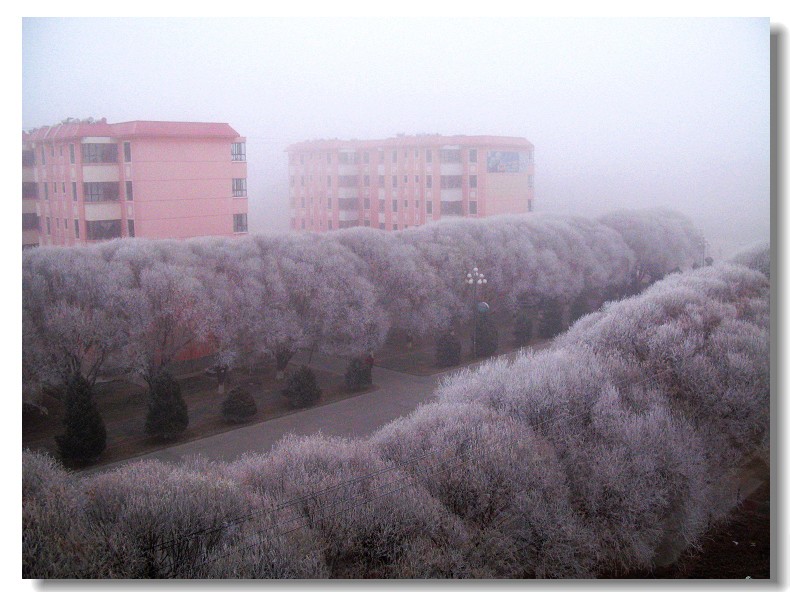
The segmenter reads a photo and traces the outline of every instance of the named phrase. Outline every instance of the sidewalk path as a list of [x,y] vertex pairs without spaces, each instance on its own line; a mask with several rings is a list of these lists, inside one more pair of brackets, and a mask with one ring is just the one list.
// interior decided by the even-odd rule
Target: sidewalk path
[[[305,436],[320,432],[325,436],[360,437],[368,435],[394,419],[408,414],[420,405],[433,399],[435,390],[442,378],[466,368],[473,368],[486,360],[463,367],[455,368],[429,376],[416,376],[376,366],[373,371],[374,383],[379,387],[374,391],[332,403],[306,409],[295,413],[197,440],[159,450],[151,453],[84,471],[83,474],[104,472],[135,461],[153,459],[171,463],[179,463],[187,457],[199,455],[209,460],[231,461],[246,453],[266,453],[284,436],[290,434]],[[343,374],[347,360],[314,354],[311,366]],[[292,362],[294,366],[307,360],[297,355]],[[532,349],[543,349],[549,346],[550,342],[538,344]],[[501,356],[512,359],[517,354],[517,350]]]

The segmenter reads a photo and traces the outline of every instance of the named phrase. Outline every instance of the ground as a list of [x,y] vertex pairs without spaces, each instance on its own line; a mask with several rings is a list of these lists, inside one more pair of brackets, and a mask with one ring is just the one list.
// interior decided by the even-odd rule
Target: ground
[[[212,363],[210,359],[192,361],[176,373],[189,413],[189,427],[178,440],[178,444],[197,440],[253,424],[270,420],[296,412],[280,393],[285,381],[276,381],[272,364],[260,364],[249,368],[239,367],[229,374],[226,392],[235,384],[247,386],[255,399],[258,413],[246,424],[228,424],[221,416],[221,405],[225,396],[218,393],[216,379],[203,371]],[[103,466],[156,451],[170,445],[150,438],[145,434],[145,419],[147,411],[147,390],[143,384],[131,382],[128,377],[98,381],[94,395],[107,428],[107,447],[94,466]],[[430,337],[415,340],[412,348],[407,347],[405,336],[392,338],[375,353],[375,366],[418,377],[427,377],[448,370],[436,367],[434,340]],[[48,411],[45,415],[32,411],[23,414],[23,447],[58,454],[54,437],[63,432],[64,407],[60,400],[50,396],[43,401]],[[377,385],[360,392],[349,392],[344,385],[344,363],[330,368],[311,363],[323,392],[320,406],[376,390]],[[500,328],[500,346],[496,354],[504,354],[516,350],[506,326],[503,322]],[[462,364],[480,362],[471,356],[471,337],[462,331],[458,333],[463,345]],[[288,367],[296,368],[298,355]],[[535,340],[536,345],[542,344],[543,340]]]

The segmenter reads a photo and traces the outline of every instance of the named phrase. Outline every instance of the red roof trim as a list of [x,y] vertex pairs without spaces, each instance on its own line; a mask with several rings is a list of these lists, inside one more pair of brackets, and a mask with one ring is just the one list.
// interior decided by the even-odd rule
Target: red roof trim
[[240,136],[228,123],[137,121],[109,124],[101,121],[94,123],[73,123],[61,124],[39,128],[29,133],[23,133],[23,142],[56,142],[92,136],[120,138],[162,137],[183,138],[212,138],[235,139]]

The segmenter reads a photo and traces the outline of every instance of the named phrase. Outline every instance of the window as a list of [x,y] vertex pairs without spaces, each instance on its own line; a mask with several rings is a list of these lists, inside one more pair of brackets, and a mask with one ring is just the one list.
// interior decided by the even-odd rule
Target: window
[[461,201],[442,201],[441,204],[441,211],[440,209],[442,215],[461,215],[463,214]]
[[39,221],[38,216],[34,213],[22,213],[22,230],[37,230],[39,227]]
[[82,144],[82,159],[83,163],[99,164],[106,163],[117,163],[117,144],[93,143]]
[[124,142],[123,145],[124,158],[124,162],[131,162],[131,143],[129,142]]
[[403,181],[404,185],[407,185],[408,183],[408,175],[404,175],[403,177]]
[[432,175],[427,175],[426,178],[426,188],[432,188]]
[[370,199],[368,198],[364,198],[363,201],[363,206],[365,210],[369,210],[370,208]]
[[83,184],[84,201],[88,202],[119,201],[119,183],[113,182],[89,182]]
[[43,183],[44,193],[44,199],[48,199],[49,198],[48,185],[47,183]]
[[232,161],[246,161],[246,143],[242,142],[234,142],[231,147],[231,151]]
[[300,164],[304,165],[304,154],[300,154]]
[[74,144],[70,144],[69,147],[69,151],[70,163],[73,164],[75,163],[75,148]]
[[378,211],[380,212],[384,212],[385,208],[385,201],[384,199],[380,199],[379,202],[379,206]]
[[126,181],[125,184],[126,196],[126,200],[129,201],[133,201],[133,188],[132,181]]
[[333,228],[333,222],[334,221],[330,220],[327,222],[328,226],[328,230],[332,230]]
[[68,229],[68,219],[64,219],[64,227],[67,231]]
[[379,229],[381,230],[385,230],[385,224],[383,223],[379,223]]
[[128,235],[131,239],[135,237],[135,231],[134,220],[132,219],[128,219],[130,220],[127,220],[128,231]]
[[426,201],[426,213],[431,214],[432,214],[432,202],[430,201]]
[[528,187],[530,188],[534,188],[534,175],[528,175]]
[[338,178],[338,187],[346,188],[350,188],[357,187],[358,183],[358,176],[354,175],[340,175]]
[[392,178],[392,186],[393,188],[397,188],[397,176],[393,175]]
[[34,182],[22,182],[22,198],[38,198],[38,184]]
[[364,185],[365,187],[369,187],[370,185],[370,176],[368,175],[364,175]]
[[46,159],[45,150],[43,146],[42,145],[41,151],[41,155],[42,165],[45,165],[46,163]]
[[379,152],[379,162],[383,163],[385,159],[384,152],[382,149],[379,149],[378,154]]
[[415,209],[419,210],[420,206],[420,200],[415,200]]
[[46,220],[47,234],[50,235],[51,235],[51,222],[49,217],[47,217]]
[[330,195],[328,198],[327,196],[327,208],[330,209],[332,208],[332,199]]
[[78,219],[74,219],[74,226],[75,238],[80,238],[79,221]]
[[427,163],[431,163],[432,161],[432,150],[428,149],[426,149],[426,152],[425,159]]
[[53,157],[54,159],[55,153],[55,149],[54,145],[55,144],[51,145],[51,157]]
[[63,155],[63,147],[61,144],[59,147],[59,156],[62,157]]
[[440,163],[460,163],[461,159],[460,150],[458,149],[440,149]]
[[65,195],[66,191],[65,187],[65,183],[64,181],[61,185],[62,194]]
[[462,179],[461,175],[442,175],[440,178],[440,185],[441,189],[455,189],[461,187]]
[[34,166],[36,161],[35,156],[35,150],[22,150],[22,166],[24,167],[29,166]]
[[52,184],[53,188],[53,196],[57,194],[57,183],[53,182]]
[[247,232],[247,216],[246,212],[241,214],[234,214],[233,219],[233,228],[234,232]]
[[363,163],[365,164],[369,164],[369,152],[365,151],[367,152],[363,152]]
[[408,200],[404,200],[403,204],[404,208],[408,208]]
[[468,210],[470,215],[476,215],[477,213],[477,202],[475,201],[469,201],[469,203]]
[[392,210],[393,212],[397,212],[398,210],[397,204],[397,200],[392,200]]
[[300,183],[302,187],[305,185],[305,179],[304,175],[301,175],[300,179]]
[[393,150],[392,153],[392,158],[391,162],[394,163],[398,162],[397,161],[397,150]]
[[529,199],[528,202],[528,212],[532,212],[533,210],[533,203],[531,199]]
[[247,182],[246,178],[234,178],[232,181],[232,193],[233,197],[241,197],[247,195]]
[[305,221],[303,218],[301,221],[301,229],[305,230]]
[[60,230],[60,219],[58,218],[56,218],[56,229]]
[[339,153],[339,164],[357,164],[357,156],[355,152],[350,152],[344,151]]
[[468,158],[470,163],[476,163],[477,161],[477,149],[469,149]]
[[416,149],[415,147],[414,154],[414,158],[417,159],[419,158],[419,149]]
[[75,182],[71,182],[72,190],[73,201],[77,201],[78,200],[77,191],[77,183]]
[[364,225],[365,227],[369,227],[370,225],[370,221],[369,219],[365,219],[364,221]]
[[379,187],[383,188],[385,184],[385,179],[384,175],[379,175]]
[[301,196],[300,200],[301,202],[301,208],[305,208],[305,196]]
[[393,230],[396,231],[398,230],[398,224],[393,224]]
[[121,228],[122,221],[118,219],[114,220],[86,221],[86,238],[89,240],[107,240],[122,237]]
[[473,189],[477,189],[477,175],[470,175],[469,178],[469,187]]
[[419,185],[420,178],[419,175],[415,175],[414,180],[415,185]]
[[332,178],[331,176],[327,176],[327,187],[330,187],[331,189],[332,183]]

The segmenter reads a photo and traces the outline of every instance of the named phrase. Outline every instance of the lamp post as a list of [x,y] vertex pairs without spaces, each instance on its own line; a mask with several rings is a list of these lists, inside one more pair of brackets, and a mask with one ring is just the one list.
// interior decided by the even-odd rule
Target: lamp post
[[472,287],[472,307],[473,311],[472,322],[472,335],[473,355],[476,355],[476,324],[478,311],[477,304],[477,294],[478,286],[482,289],[483,285],[488,284],[484,274],[480,273],[477,267],[474,267],[472,271],[466,274],[465,283]]
[[706,259],[705,255],[708,244],[705,238],[704,237],[700,239],[699,245],[701,249],[702,253],[701,261],[700,263],[700,267],[704,267],[706,263]]

